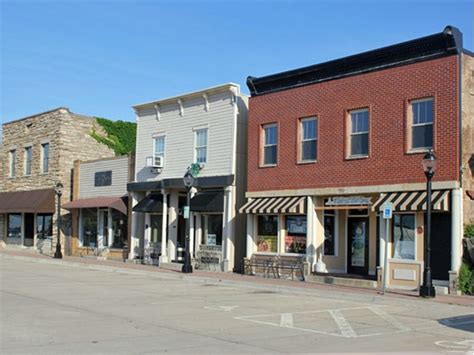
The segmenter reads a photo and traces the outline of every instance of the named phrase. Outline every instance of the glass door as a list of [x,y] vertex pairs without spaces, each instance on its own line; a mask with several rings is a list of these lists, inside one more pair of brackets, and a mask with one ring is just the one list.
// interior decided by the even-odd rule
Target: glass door
[[354,274],[367,275],[368,273],[368,245],[369,223],[368,217],[348,217],[348,273]]
[[99,212],[99,217],[98,240],[99,248],[107,247],[109,246],[108,229],[108,210],[104,209],[100,209]]

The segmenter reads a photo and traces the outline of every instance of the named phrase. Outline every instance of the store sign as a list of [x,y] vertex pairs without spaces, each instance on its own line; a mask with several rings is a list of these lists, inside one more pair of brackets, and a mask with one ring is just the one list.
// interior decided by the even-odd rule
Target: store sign
[[185,219],[189,219],[190,211],[189,206],[185,206],[184,205],[183,216]]
[[325,205],[328,206],[347,206],[356,205],[354,206],[361,205],[370,205],[371,203],[371,198],[369,197],[353,196],[355,197],[333,197],[328,199]]

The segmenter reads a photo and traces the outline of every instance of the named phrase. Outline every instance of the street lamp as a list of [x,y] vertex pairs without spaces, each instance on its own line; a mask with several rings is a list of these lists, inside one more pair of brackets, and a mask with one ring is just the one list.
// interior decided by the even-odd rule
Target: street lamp
[[194,182],[194,178],[189,168],[188,169],[183,178],[184,184],[187,190],[187,204],[184,209],[184,217],[186,220],[186,227],[185,250],[185,254],[184,263],[182,269],[182,273],[192,273],[193,269],[191,264],[190,247],[190,191],[192,187]]
[[430,247],[431,241],[431,214],[432,206],[431,197],[432,191],[431,180],[435,173],[437,165],[437,160],[431,148],[428,153],[426,153],[422,161],[423,170],[427,178],[427,195],[426,199],[427,209],[427,221],[424,236],[425,253],[424,254],[425,265],[424,269],[423,284],[420,289],[420,296],[427,298],[431,298],[435,297],[435,290],[432,284],[431,265],[430,259],[431,253]]
[[61,247],[60,240],[60,234],[61,214],[61,198],[63,191],[63,184],[59,181],[55,186],[55,194],[57,195],[58,199],[57,221],[57,239],[56,250],[54,256],[54,258],[61,259],[62,257]]

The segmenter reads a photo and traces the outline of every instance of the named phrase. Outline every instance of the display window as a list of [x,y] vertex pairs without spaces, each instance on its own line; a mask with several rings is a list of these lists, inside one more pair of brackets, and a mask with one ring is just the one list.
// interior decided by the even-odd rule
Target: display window
[[267,252],[278,253],[278,215],[258,215],[258,221],[257,250],[259,252]]
[[335,237],[336,229],[336,215],[334,210],[324,210],[324,234],[325,238],[324,243],[324,255],[329,256],[336,256],[335,252],[336,250],[335,245],[336,241]]
[[393,223],[393,259],[400,259],[415,260],[415,214],[394,214]]
[[285,250],[285,253],[293,253],[304,254],[306,253],[307,237],[307,216],[286,216],[285,220],[286,220]]

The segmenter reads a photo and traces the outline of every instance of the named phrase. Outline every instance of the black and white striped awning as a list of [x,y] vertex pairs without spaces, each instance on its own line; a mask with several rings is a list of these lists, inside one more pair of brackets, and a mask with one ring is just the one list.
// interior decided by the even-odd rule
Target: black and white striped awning
[[[427,195],[427,191],[416,191],[414,192],[402,192],[382,193],[380,197],[372,206],[372,211],[382,211],[384,203],[392,203],[394,211],[402,212],[405,211],[425,211],[427,207],[426,199]],[[432,209],[436,211],[449,211],[449,190],[436,190],[432,192]]]
[[239,213],[255,214],[276,214],[274,213],[283,214],[306,214],[306,196],[298,197],[273,197],[261,198],[249,199],[246,204],[240,208]]

